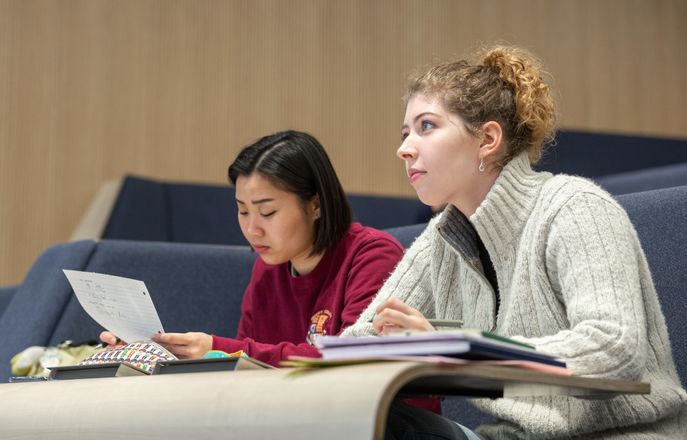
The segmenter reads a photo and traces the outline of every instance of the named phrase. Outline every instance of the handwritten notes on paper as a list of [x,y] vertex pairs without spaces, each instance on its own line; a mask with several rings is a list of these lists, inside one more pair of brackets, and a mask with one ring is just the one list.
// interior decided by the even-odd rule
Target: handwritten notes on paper
[[71,270],[64,270],[78,300],[87,313],[97,322],[106,329],[126,342],[149,341],[153,334],[164,331],[158,315],[146,286],[142,281],[109,275]]

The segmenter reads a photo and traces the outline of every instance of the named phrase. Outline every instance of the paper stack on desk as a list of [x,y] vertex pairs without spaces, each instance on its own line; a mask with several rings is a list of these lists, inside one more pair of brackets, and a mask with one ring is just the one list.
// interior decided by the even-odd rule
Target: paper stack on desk
[[317,339],[316,344],[322,355],[322,359],[358,359],[366,357],[417,355],[444,356],[470,360],[518,360],[536,362],[565,368],[565,363],[561,360],[552,355],[540,352],[524,344],[501,337],[482,332],[454,330],[450,331],[422,332],[406,333],[388,336],[348,337],[324,336]]

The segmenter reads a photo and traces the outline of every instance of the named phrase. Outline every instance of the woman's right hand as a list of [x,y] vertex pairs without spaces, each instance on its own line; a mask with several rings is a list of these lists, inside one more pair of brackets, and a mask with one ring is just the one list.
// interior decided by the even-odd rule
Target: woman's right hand
[[108,349],[126,345],[127,344],[112,333],[107,331],[103,331],[100,335],[100,339],[103,344],[107,346]]
[[403,331],[431,331],[435,330],[434,328],[424,316],[421,312],[407,305],[402,301],[394,297],[392,297],[383,301],[376,309],[376,315],[372,322],[375,332],[380,335],[388,335],[394,332]]

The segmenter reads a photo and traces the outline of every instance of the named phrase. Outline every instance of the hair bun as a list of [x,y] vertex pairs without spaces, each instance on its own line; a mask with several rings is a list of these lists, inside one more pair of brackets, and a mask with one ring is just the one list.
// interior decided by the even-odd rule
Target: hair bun
[[[533,145],[540,145],[554,138],[556,124],[554,103],[550,89],[544,79],[545,72],[540,63],[534,56],[522,49],[513,47],[498,46],[487,50],[483,57],[481,64],[496,74],[515,94],[516,115],[518,119],[516,132],[529,139],[529,143]],[[541,154],[540,150],[529,150],[538,156]],[[530,157],[535,161],[540,157]]]
[[523,60],[515,56],[505,48],[498,47],[491,50],[487,53],[482,61],[482,64],[496,74],[516,91],[518,86],[518,75],[523,73],[525,66]]

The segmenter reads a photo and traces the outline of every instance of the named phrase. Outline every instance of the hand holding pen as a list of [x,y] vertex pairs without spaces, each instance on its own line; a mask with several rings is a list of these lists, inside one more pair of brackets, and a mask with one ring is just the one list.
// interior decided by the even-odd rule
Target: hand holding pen
[[420,311],[409,306],[397,298],[392,297],[383,301],[376,309],[376,315],[372,322],[374,330],[377,334],[386,335],[396,332],[403,331],[431,331],[435,329]]

